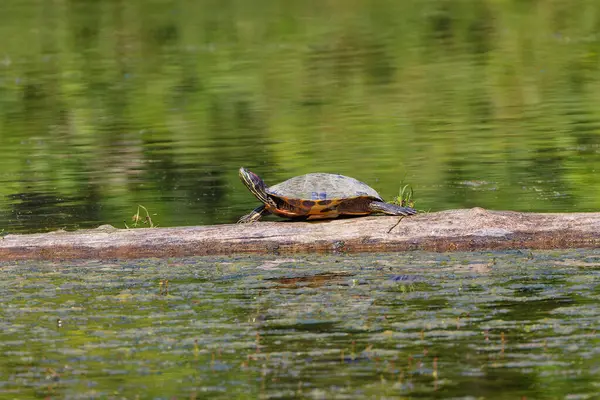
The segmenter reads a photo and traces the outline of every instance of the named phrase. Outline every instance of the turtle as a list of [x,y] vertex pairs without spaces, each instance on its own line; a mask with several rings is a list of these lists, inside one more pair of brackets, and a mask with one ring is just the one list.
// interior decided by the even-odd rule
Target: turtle
[[273,186],[268,187],[258,175],[242,167],[238,170],[240,178],[250,191],[262,204],[248,214],[241,217],[237,223],[248,223],[258,221],[261,217],[272,213],[281,217],[294,218],[300,218],[310,220],[335,218],[342,215],[358,216],[376,213],[407,216],[418,213],[412,208],[384,202],[382,198],[373,188],[358,180],[344,175],[325,173],[312,173],[294,177]]

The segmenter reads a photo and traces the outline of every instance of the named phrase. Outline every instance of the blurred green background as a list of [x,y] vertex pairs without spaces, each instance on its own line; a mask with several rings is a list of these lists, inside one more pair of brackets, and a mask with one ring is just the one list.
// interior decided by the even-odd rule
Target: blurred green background
[[493,209],[550,212],[598,210],[600,203],[600,84],[600,2],[564,0],[339,0],[298,2],[282,0],[128,0],[3,0],[0,8],[0,229],[21,232],[96,226],[107,222],[121,228],[142,203],[160,226],[231,223],[258,204],[237,178],[237,168],[247,166],[272,184],[298,174],[321,171],[351,175],[368,183],[389,200],[405,184],[412,184],[418,209],[429,210],[479,206]]

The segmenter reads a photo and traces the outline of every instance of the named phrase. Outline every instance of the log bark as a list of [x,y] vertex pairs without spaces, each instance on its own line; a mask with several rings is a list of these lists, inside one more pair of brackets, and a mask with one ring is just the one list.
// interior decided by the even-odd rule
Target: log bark
[[525,213],[506,211],[490,211],[478,208],[419,214],[411,217],[376,216],[309,222],[294,222],[284,221],[243,224],[167,228],[118,229],[105,225],[95,229],[70,232],[60,231],[41,234],[8,235],[0,239],[0,260],[47,259],[47,260],[170,257],[209,255],[227,255],[239,253],[278,254],[307,252],[336,253],[381,252],[421,250],[442,252],[484,250],[589,248],[600,246],[600,213]]

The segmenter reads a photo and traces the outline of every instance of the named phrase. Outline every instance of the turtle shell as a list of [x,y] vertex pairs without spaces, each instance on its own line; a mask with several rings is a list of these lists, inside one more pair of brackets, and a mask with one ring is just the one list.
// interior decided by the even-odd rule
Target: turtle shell
[[321,203],[324,200],[330,200],[336,203],[358,198],[370,198],[375,200],[382,201],[381,196],[372,188],[364,183],[353,178],[337,174],[319,173],[312,173],[304,175],[297,176],[268,188],[266,190],[268,194],[287,200],[314,201]]

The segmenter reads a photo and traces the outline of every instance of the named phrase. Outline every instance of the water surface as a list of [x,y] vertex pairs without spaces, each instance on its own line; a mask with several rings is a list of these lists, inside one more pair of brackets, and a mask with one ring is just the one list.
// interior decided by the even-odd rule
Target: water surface
[[593,399],[600,390],[597,378],[600,368],[599,326],[600,316],[600,251],[427,254],[423,253],[279,258],[190,258],[161,261],[54,263],[24,262],[0,264],[0,398],[178,398],[394,398]]
[[105,1],[3,0],[0,6],[0,182],[0,230],[22,232],[94,226],[109,223],[122,228],[142,203],[160,226],[193,225],[233,222],[258,204],[238,180],[237,169],[243,165],[256,171],[270,184],[307,172],[330,172],[353,176],[370,184],[386,198],[394,197],[405,183],[413,186],[418,209],[433,210],[474,206],[525,211],[587,211],[600,209],[600,111],[599,107],[600,1],[465,1],[461,0],[357,1],[193,1],[157,0]]

